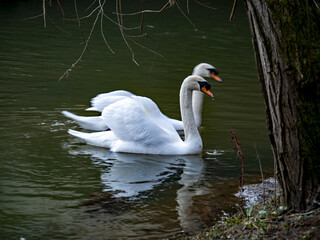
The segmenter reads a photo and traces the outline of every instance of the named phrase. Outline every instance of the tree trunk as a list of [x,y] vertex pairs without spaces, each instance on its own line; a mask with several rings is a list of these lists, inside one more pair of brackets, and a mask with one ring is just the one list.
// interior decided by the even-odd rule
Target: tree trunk
[[275,160],[276,175],[283,191],[283,197],[285,202],[296,211],[306,210],[320,204],[320,114],[320,51],[319,47],[320,41],[320,7],[315,0],[285,0],[281,1],[269,0],[245,0],[250,24],[258,71],[266,106],[267,123]]

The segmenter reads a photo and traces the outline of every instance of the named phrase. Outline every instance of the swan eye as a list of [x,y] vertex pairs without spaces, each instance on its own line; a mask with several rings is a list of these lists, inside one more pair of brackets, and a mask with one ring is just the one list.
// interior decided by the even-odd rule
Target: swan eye
[[201,89],[205,88],[207,90],[211,89],[211,85],[207,82],[206,81],[204,82],[198,82],[200,86],[200,90]]
[[206,69],[211,73],[215,73],[213,74],[217,75],[219,74],[219,71],[215,68],[208,68],[210,69]]

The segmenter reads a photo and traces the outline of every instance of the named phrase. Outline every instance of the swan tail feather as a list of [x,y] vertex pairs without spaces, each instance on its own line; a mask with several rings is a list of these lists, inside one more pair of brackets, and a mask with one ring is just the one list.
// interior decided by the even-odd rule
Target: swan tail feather
[[86,140],[86,137],[87,139],[89,133],[86,133],[70,129],[68,131],[69,134],[76,137],[81,139]]
[[105,147],[110,148],[111,144],[110,140],[112,141],[114,137],[110,131],[95,132],[89,133],[82,132],[70,129],[68,131],[69,134],[82,140],[86,143],[90,145],[101,147]]
[[79,116],[70,112],[66,111],[62,111],[61,113],[65,116],[77,122],[78,125],[84,129],[95,131],[103,131],[108,129],[108,127],[104,121],[101,117],[102,116],[89,116],[87,117],[83,116]]
[[85,109],[87,111],[96,111],[100,112],[97,108],[93,107],[90,107]]

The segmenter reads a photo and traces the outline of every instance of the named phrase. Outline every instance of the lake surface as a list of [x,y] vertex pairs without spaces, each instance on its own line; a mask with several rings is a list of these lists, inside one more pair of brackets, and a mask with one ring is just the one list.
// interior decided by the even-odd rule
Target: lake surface
[[[42,17],[22,20],[42,13],[42,7],[39,1],[2,1],[0,5],[0,111],[1,115],[0,136],[0,239],[163,239],[181,233],[195,233],[208,225],[224,213],[230,211],[238,200],[234,195],[238,190],[239,169],[240,164],[229,132],[234,129],[244,151],[246,182],[260,182],[260,171],[257,156],[258,152],[265,174],[273,174],[273,159],[266,127],[264,104],[255,65],[247,17],[241,3],[237,4],[236,23],[228,21],[233,1],[213,1],[210,6],[218,9],[213,10],[191,1],[189,17],[197,29],[191,25],[175,6],[160,14],[146,14],[144,18],[144,31],[148,37],[131,39],[146,47],[142,48],[128,39],[139,67],[131,59],[131,53],[122,38],[118,27],[105,18],[103,24],[105,37],[115,53],[110,53],[101,36],[99,19],[85,55],[68,77],[58,81],[60,77],[79,57],[83,48],[81,34],[76,21],[63,21],[61,12],[56,1],[52,1],[52,7],[47,6],[47,28],[43,27]],[[82,130],[72,121],[67,119],[60,113],[64,109],[80,115],[96,115],[83,110],[90,106],[90,99],[100,93],[121,89],[152,98],[165,114],[173,118],[180,118],[178,95],[181,82],[199,62],[206,62],[216,66],[224,82],[220,84],[211,80],[215,101],[205,97],[202,127],[199,129],[205,146],[200,156],[160,156],[112,153],[106,149],[88,146],[68,134],[68,128]],[[145,9],[161,9],[162,5],[156,1],[122,1],[122,11],[130,13]],[[123,16],[125,27],[137,27],[140,23],[140,16]],[[88,19],[82,19],[81,26],[84,36],[88,37],[95,16]],[[75,19],[73,0],[63,6],[65,18]],[[85,1],[78,4],[80,16],[88,15],[91,10],[84,12],[89,4]],[[112,2],[107,2],[106,14],[116,21]],[[139,35],[140,29],[126,31],[126,35]],[[186,3],[181,4],[181,8],[186,12]],[[146,48],[163,56],[156,55]]]

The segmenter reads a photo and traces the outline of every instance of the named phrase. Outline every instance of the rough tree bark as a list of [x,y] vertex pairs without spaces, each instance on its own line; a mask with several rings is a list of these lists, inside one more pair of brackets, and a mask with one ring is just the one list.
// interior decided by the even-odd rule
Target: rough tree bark
[[320,91],[320,10],[316,0],[284,0],[280,1],[272,0],[244,0],[247,10],[251,27],[252,36],[259,76],[265,100],[267,120],[269,135],[274,154],[276,175],[283,191],[283,197],[286,203],[296,211],[307,210],[320,204]]

